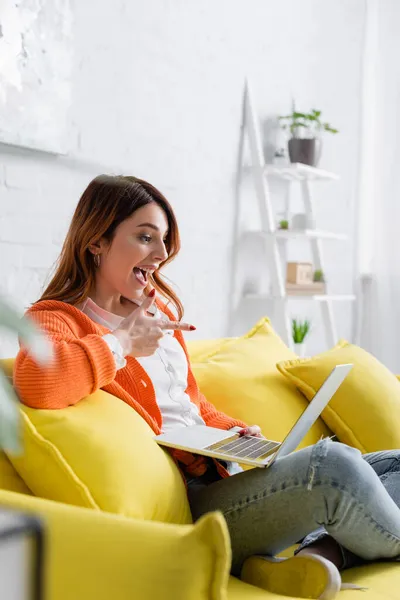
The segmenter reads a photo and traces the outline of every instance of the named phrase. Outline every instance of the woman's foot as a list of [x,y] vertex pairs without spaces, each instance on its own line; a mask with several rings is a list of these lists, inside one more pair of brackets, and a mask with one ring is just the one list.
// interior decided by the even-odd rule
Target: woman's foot
[[339,571],[332,562],[321,556],[306,552],[285,559],[260,556],[253,556],[246,560],[242,569],[241,576],[242,580],[256,586],[277,594],[302,598],[325,600],[333,600],[341,589],[341,579]]
[[310,554],[320,556],[333,563],[339,570],[343,568],[343,555],[340,546],[335,539],[328,535],[303,548],[296,555],[303,555]]

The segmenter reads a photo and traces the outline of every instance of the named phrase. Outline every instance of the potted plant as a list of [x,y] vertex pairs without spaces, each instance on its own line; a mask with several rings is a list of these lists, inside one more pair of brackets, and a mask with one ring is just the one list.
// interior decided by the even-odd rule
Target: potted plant
[[309,320],[302,321],[297,319],[292,319],[292,337],[294,344],[294,349],[297,355],[304,358],[305,352],[305,340],[309,333],[311,325]]
[[301,163],[313,166],[318,164],[321,152],[321,132],[329,132],[335,134],[339,131],[333,128],[330,124],[321,120],[321,111],[313,109],[309,113],[298,112],[293,108],[292,114],[278,117],[282,125],[283,129],[289,129],[291,136],[288,143],[289,156],[292,163]]
[[283,219],[279,221],[279,229],[284,230],[288,230],[289,228],[289,224],[288,220],[284,219]]
[[[13,452],[20,452],[19,425],[19,411],[18,406],[19,400],[10,381],[0,367],[0,447]],[[5,328],[18,334],[31,353],[40,364],[46,363],[51,358],[51,348],[47,341],[31,322],[25,318],[21,318],[7,303],[0,299],[0,328]]]

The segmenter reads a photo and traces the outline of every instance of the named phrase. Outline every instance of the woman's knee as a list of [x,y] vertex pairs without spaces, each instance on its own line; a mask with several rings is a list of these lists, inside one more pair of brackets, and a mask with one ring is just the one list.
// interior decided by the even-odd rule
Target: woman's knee
[[340,442],[334,442],[328,439],[327,443],[328,449],[328,454],[331,459],[340,463],[345,463],[349,462],[352,463],[355,461],[359,462],[362,461],[362,453],[357,449]]
[[327,438],[315,444],[312,450],[308,475],[308,486],[309,488],[318,480],[326,479],[339,481],[357,475],[364,465],[361,453],[359,450],[338,442],[334,442]]

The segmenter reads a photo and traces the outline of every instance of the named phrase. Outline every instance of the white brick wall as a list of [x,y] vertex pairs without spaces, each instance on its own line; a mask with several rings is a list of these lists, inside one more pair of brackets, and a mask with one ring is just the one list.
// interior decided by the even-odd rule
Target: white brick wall
[[[92,161],[110,166],[109,171],[131,173],[148,179],[168,195],[176,209],[181,227],[184,251],[168,273],[182,291],[188,319],[197,325],[199,338],[226,334],[234,207],[233,195],[241,112],[241,98],[244,76],[251,76],[262,120],[288,110],[294,94],[299,107],[319,107],[342,132],[335,138],[326,138],[322,166],[340,173],[341,181],[318,191],[318,214],[322,227],[352,233],[353,198],[358,154],[358,122],[364,0],[338,1],[302,0],[204,0],[198,2],[183,0],[157,0],[147,3],[136,0],[101,0],[94,9],[91,0],[75,3],[75,60],[71,130],[77,142],[72,152],[77,161],[53,160],[40,154],[11,152],[2,147],[0,157],[0,253],[1,287],[21,309],[36,299],[47,272],[56,258],[69,218],[85,185],[99,170],[88,163]],[[349,292],[352,284],[352,244],[326,248],[331,282]],[[349,335],[349,309],[342,307],[339,317],[340,334]],[[0,356],[15,352],[15,343],[1,336]],[[321,346],[319,319],[316,315],[313,350]],[[251,185],[245,185],[245,202],[254,202]],[[264,269],[259,256],[255,256],[253,268]]]

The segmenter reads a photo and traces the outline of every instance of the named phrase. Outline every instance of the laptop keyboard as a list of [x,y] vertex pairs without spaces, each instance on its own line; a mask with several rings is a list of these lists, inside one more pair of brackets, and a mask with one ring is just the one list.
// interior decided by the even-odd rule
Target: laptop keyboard
[[279,447],[281,443],[251,436],[241,436],[234,439],[230,438],[227,442],[217,442],[203,449],[207,450],[214,451],[238,458],[257,459],[265,455],[270,454],[272,450]]

